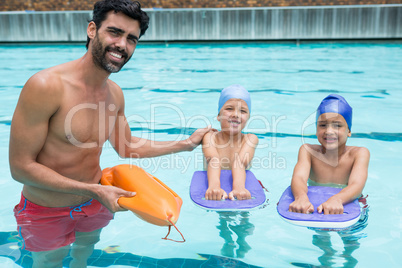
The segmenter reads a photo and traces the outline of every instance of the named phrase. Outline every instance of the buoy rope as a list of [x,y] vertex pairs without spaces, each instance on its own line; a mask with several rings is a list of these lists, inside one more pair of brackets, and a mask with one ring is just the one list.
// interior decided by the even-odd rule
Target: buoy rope
[[[161,239],[168,240],[175,242],[182,243],[186,241],[183,235],[178,229],[174,223],[172,222],[170,218],[167,220],[172,224],[168,226],[168,231],[167,235],[163,238]],[[171,226],[174,226],[175,228],[181,236],[183,240],[183,241],[174,240],[166,237],[170,236],[169,235],[171,230]]]

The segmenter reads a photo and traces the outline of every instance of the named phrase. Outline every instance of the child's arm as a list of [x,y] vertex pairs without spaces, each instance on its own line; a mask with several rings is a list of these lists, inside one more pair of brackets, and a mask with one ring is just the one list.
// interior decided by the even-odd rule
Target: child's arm
[[368,173],[368,168],[370,156],[369,149],[362,147],[357,150],[351,173],[349,178],[348,185],[337,194],[328,199],[327,201],[320,205],[317,209],[318,213],[324,212],[324,214],[343,214],[343,205],[348,203],[352,201],[361,196],[364,187],[367,179]]
[[220,176],[221,166],[220,161],[219,154],[217,150],[214,145],[213,139],[215,133],[207,133],[204,137],[202,143],[202,148],[204,156],[206,159],[207,165],[208,187],[204,197],[208,200],[219,200],[227,198],[227,194],[220,186]]
[[235,198],[239,200],[250,199],[251,195],[249,191],[245,188],[246,174],[245,170],[248,166],[253,158],[255,151],[256,146],[257,148],[258,142],[258,137],[253,134],[247,134],[244,138],[246,139],[239,153],[234,156],[234,161],[232,165],[233,185],[232,191],[229,194],[229,199],[234,200]]
[[296,200],[289,205],[289,211],[291,212],[306,213],[310,213],[314,212],[314,208],[309,199],[307,195],[308,190],[307,183],[310,174],[311,166],[311,156],[308,152],[306,148],[308,145],[305,144],[300,147],[298,157],[298,161],[295,166],[292,178],[291,186],[292,192]]

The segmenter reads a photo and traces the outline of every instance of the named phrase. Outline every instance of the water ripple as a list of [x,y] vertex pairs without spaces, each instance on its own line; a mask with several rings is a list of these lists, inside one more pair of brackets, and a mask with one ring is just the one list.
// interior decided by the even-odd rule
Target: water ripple
[[[368,139],[383,141],[402,141],[402,133],[393,133],[373,132],[368,133],[352,133],[351,138]],[[171,128],[155,129],[146,128],[132,127],[130,131],[134,131],[158,134],[162,133],[172,135],[191,135],[197,128],[174,128],[176,127]],[[263,133],[253,133],[260,138],[270,138],[274,137],[279,138],[286,138],[290,137],[297,138],[311,138],[316,140],[317,136],[313,134],[309,135],[304,135],[288,133],[268,132]]]
[[9,126],[11,125],[11,120],[0,120],[0,125],[3,124]]
[[[391,95],[387,91],[387,89],[382,89],[367,91],[340,90],[330,89],[305,90],[304,91],[298,90],[291,90],[272,88],[261,88],[263,89],[252,90],[254,89],[247,90],[251,93],[271,92],[279,94],[294,94],[317,93],[324,93],[326,92],[331,93],[335,93],[342,94],[340,93],[355,94],[365,94],[360,97],[371,98],[384,98],[377,96],[372,94],[388,95],[386,96]],[[130,88],[123,88],[123,90],[145,90],[158,93],[207,93],[216,92],[220,93],[222,89],[220,88],[208,88],[186,89],[167,89],[157,88],[135,87]]]
[[[159,134],[177,135],[181,134],[182,135],[191,135],[197,128],[178,128],[172,127],[174,128],[152,129],[148,128],[130,127],[131,131]],[[370,139],[382,141],[402,141],[402,133],[392,133],[374,132],[369,133],[352,133],[351,138]],[[314,139],[318,138],[314,134],[308,135],[304,135],[288,133],[270,132],[263,133],[254,133],[260,138],[273,138],[271,137],[284,138],[290,137],[297,138],[310,138]],[[11,120],[0,120],[0,124],[11,126]]]
[[[291,69],[287,70],[267,69],[230,69],[230,72],[249,73],[281,73],[285,74],[304,73],[332,73],[355,74],[363,74],[366,72],[360,71],[349,71],[339,70],[307,69]],[[204,69],[200,68],[196,69],[174,68],[161,68],[159,69],[153,69],[153,72],[158,74],[167,73],[227,73],[229,69]],[[129,67],[125,67],[121,72],[137,72],[142,70],[138,68]]]

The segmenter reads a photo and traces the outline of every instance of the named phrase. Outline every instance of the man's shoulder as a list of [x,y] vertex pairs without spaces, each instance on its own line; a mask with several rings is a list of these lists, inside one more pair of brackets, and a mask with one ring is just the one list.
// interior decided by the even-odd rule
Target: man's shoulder
[[62,83],[62,80],[60,75],[57,70],[58,69],[53,68],[49,68],[40,71],[31,76],[26,83],[24,87],[24,91],[30,90],[29,92],[40,94],[49,94],[56,93],[63,88],[61,87]]
[[41,82],[47,84],[53,83],[56,82],[61,82],[63,77],[69,76],[72,72],[77,72],[77,68],[74,66],[73,62],[66,62],[68,63],[64,63],[57,65],[41,70],[33,75],[28,81],[32,80],[36,82]]
[[117,97],[123,97],[123,92],[121,88],[118,84],[113,81],[109,79],[107,81],[109,90],[111,94],[112,94]]
[[121,90],[120,86],[115,82],[109,78],[107,81],[110,88],[111,88],[115,90]]

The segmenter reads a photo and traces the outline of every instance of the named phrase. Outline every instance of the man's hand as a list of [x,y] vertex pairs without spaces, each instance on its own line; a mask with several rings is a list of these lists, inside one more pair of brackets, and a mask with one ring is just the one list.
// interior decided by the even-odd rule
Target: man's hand
[[114,213],[120,211],[126,211],[127,209],[122,208],[118,203],[118,199],[121,197],[132,197],[136,195],[136,193],[134,192],[127,191],[117,187],[113,186],[96,185],[98,188],[96,192],[97,193],[97,197],[95,197],[99,202],[107,208],[112,213]]
[[211,131],[216,132],[218,131],[210,126],[207,126],[207,127],[199,129],[196,130],[186,141],[191,147],[189,148],[189,152],[190,151],[197,147],[201,142],[205,134]]
[[289,211],[291,212],[304,213],[306,214],[315,212],[314,211],[314,207],[309,200],[307,196],[305,197],[296,199],[296,200],[289,205]]
[[342,200],[339,199],[334,196],[330,198],[325,202],[323,203],[317,208],[318,213],[322,213],[322,211],[325,215],[332,214],[343,214],[344,207],[343,206]]

